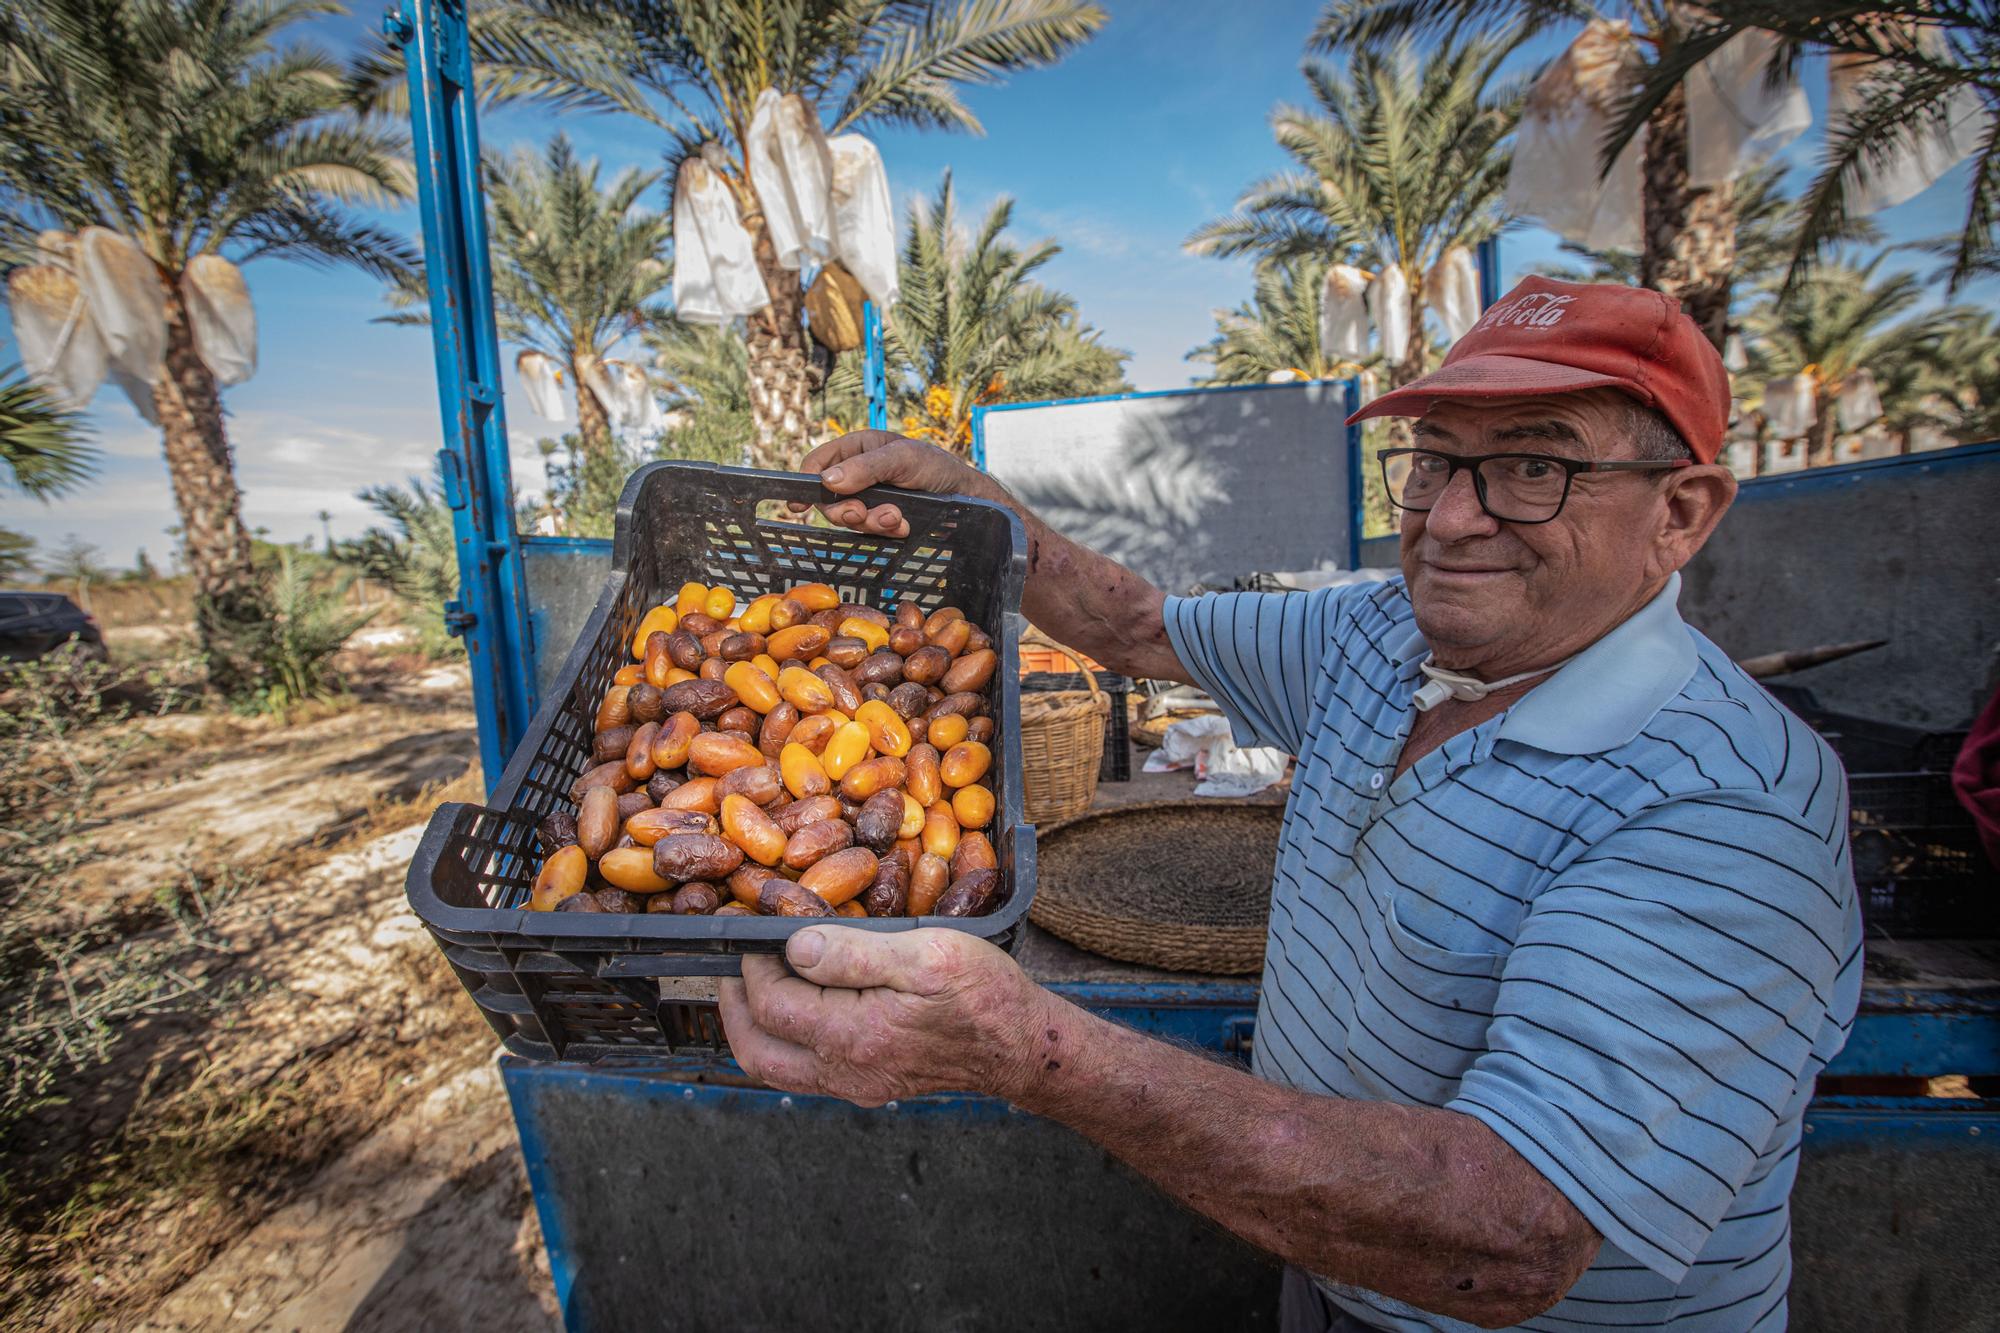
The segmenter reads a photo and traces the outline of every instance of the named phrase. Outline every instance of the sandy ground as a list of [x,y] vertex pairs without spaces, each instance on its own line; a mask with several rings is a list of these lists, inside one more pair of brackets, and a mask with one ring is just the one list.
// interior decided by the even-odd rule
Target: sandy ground
[[235,889],[180,967],[203,1000],[126,1021],[108,1061],[57,1087],[62,1103],[25,1121],[6,1145],[0,1328],[472,1329],[495,1333],[556,1327],[553,1294],[506,1101],[493,1062],[496,1043],[403,899],[403,871],[436,799],[477,799],[473,723],[464,668],[397,667],[361,673],[354,701],[337,713],[289,726],[204,713],[143,720],[131,781],[108,794],[87,832],[92,858],[66,902],[67,922],[130,924],[128,940],[165,939],[172,928],[148,913],[162,883],[229,872]]

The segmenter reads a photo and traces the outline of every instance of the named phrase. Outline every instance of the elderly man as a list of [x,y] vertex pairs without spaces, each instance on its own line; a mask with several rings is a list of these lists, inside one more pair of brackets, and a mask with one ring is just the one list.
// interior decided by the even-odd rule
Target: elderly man
[[[789,963],[752,957],[722,995],[727,1031],[743,1067],[773,1085],[872,1103],[937,1089],[980,1089],[1072,1126],[1194,1209],[1286,1261],[1285,1329],[1638,1328],[1712,1331],[1783,1328],[1790,1269],[1788,1203],[1813,1078],[1841,1046],[1859,995],[1860,927],[1847,858],[1845,780],[1831,751],[1677,615],[1679,576],[1734,498],[1733,476],[1718,464],[1730,399],[1719,356],[1672,302],[1652,291],[1529,279],[1486,313],[1435,373],[1380,398],[1360,414],[1414,416],[1413,449],[1385,452],[1391,497],[1401,509],[1401,580],[1306,593],[1174,598],[1047,528],[997,484],[936,449],[883,434],[848,435],[807,459],[837,495],[881,483],[986,496],[1019,512],[1031,539],[1028,616],[1121,672],[1199,683],[1226,709],[1242,743],[1277,746],[1298,757],[1278,858],[1251,1074],[1137,1034],[1058,1001],[991,946],[949,930],[887,935],[818,927],[792,937]],[[829,518],[870,533],[907,531],[894,506],[830,502]]]

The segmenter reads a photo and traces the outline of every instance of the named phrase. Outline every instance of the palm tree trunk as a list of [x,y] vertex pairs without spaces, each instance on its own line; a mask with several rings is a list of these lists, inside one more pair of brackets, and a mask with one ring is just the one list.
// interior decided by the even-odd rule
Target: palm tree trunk
[[755,435],[752,450],[752,466],[793,471],[810,444],[810,369],[802,316],[803,301],[798,274],[781,266],[761,217],[749,220],[759,269],[771,298],[771,306],[747,319],[748,379]]
[[612,438],[607,411],[587,383],[584,372],[586,365],[595,360],[589,353],[579,350],[572,354],[571,370],[575,385],[578,409],[578,431],[585,453],[594,453],[609,448]]
[[1408,331],[1402,361],[1391,368],[1391,387],[1401,387],[1428,372],[1429,343],[1424,326],[1425,306],[1421,291],[1421,273],[1409,278],[1408,317]]
[[188,313],[177,283],[163,273],[168,341],[166,359],[152,386],[188,564],[194,582],[197,629],[211,687],[234,695],[256,683],[256,667],[243,648],[244,632],[266,619],[264,599],[252,560],[249,535],[241,519],[241,502],[214,377],[196,352]]
[[1643,243],[1640,282],[1674,297],[1719,350],[1726,337],[1736,238],[1732,187],[1696,188],[1689,186],[1687,108],[1683,90],[1678,84],[1649,120],[1644,156]]
[[1832,395],[1821,387],[1815,393],[1815,419],[1806,436],[1807,455],[1806,462],[1807,467],[1825,466],[1835,462],[1836,406]]

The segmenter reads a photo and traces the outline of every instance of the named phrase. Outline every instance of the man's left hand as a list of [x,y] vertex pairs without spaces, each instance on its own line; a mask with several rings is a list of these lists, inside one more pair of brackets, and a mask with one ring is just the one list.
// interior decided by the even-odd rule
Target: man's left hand
[[745,956],[741,979],[723,979],[719,1005],[732,1053],[747,1074],[777,1089],[839,1097],[864,1106],[879,1106],[893,1099],[944,1090],[974,1091],[1009,1097],[1030,1063],[1049,995],[1031,982],[1009,956],[985,940],[942,927],[886,934],[836,926],[813,926],[791,936],[785,956],[797,975],[772,955]]

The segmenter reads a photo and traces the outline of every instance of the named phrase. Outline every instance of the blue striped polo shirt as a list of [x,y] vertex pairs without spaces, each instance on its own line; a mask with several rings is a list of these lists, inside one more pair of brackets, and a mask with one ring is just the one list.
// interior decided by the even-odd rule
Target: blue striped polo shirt
[[[1862,935],[1848,858],[1845,776],[1827,745],[1679,618],[1677,574],[1656,598],[1498,716],[1455,736],[1395,777],[1426,652],[1402,580],[1287,594],[1226,594],[1167,600],[1165,622],[1178,657],[1230,716],[1239,743],[1275,746],[1297,756],[1275,875],[1252,1067],[1262,1077],[1312,1093],[1443,1107],[1481,1120],[1557,1186],[1606,1239],[1595,1263],[1559,1304],[1521,1327],[1558,1331],[1669,1327],[1682,1333],[1784,1328],[1790,1267],[1789,1198],[1814,1077],[1841,1048],[1859,1000]],[[1324,1283],[1337,1303],[1368,1324],[1399,1331],[1471,1327],[1361,1289]]]

